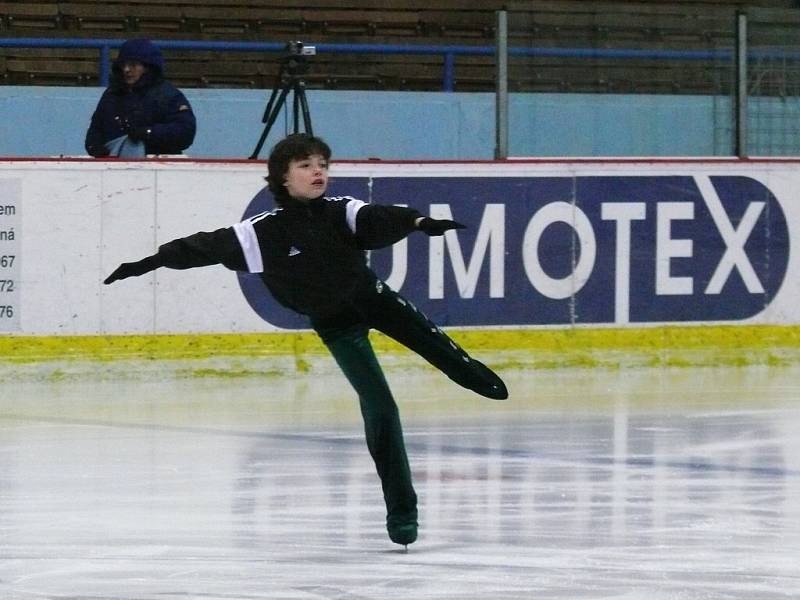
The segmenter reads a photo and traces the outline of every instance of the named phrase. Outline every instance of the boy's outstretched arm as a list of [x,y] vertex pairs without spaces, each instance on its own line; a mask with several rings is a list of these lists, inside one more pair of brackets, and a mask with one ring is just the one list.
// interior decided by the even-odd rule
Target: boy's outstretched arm
[[104,280],[104,284],[110,284],[118,280],[142,275],[161,267],[176,269],[186,269],[217,264],[222,264],[229,269],[247,271],[247,265],[241,245],[233,228],[229,227],[210,232],[199,232],[188,237],[176,239],[160,246],[157,253],[135,262],[123,263]]
[[417,210],[405,207],[374,204],[368,204],[354,199],[350,202],[360,204],[355,208],[356,216],[354,232],[365,249],[374,249],[386,247],[399,241],[415,231],[420,231],[430,236],[441,236],[448,230],[466,228],[463,224],[448,219],[436,219],[420,214]]

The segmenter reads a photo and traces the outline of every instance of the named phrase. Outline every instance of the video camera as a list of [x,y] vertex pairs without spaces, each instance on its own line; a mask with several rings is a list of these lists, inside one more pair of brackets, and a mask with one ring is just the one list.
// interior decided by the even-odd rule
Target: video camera
[[286,44],[286,52],[288,56],[312,56],[316,55],[316,50],[315,46],[306,46],[300,41],[291,41]]

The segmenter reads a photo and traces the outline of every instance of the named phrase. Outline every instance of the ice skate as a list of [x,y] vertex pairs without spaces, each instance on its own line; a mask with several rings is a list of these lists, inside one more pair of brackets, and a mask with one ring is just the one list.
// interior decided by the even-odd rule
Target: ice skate
[[413,516],[393,517],[387,517],[387,530],[391,541],[397,544],[406,546],[417,540],[418,524],[416,518],[416,510]]
[[508,391],[506,386],[500,377],[489,368],[478,360],[470,359],[472,365],[476,372],[478,378],[470,382],[466,387],[487,398],[498,400],[504,400],[508,398]]
[[396,526],[387,526],[389,536],[392,541],[397,544],[406,546],[416,541],[417,537],[418,527],[417,523],[409,523]]

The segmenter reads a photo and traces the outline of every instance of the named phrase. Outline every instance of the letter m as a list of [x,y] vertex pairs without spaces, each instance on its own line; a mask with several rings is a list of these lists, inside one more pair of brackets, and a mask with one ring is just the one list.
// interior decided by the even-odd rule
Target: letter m
[[[466,266],[455,229],[447,231],[444,236],[430,237],[429,278],[429,298],[440,299],[444,297],[444,251],[446,247],[461,298],[473,298],[487,251],[489,249],[490,298],[504,298],[505,204],[486,204],[482,217],[471,258]],[[439,219],[453,219],[449,204],[431,204],[430,209],[430,216]]]

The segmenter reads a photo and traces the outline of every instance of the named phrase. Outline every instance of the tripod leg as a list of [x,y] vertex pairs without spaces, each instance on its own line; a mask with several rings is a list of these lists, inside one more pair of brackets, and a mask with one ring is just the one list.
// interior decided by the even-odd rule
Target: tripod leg
[[273,125],[279,114],[281,109],[285,102],[287,95],[291,88],[287,86],[281,90],[276,102],[273,104],[271,99],[270,101],[269,114],[265,115],[266,125],[252,154],[249,159],[256,159],[262,148]]
[[[313,133],[310,113],[306,96],[304,83],[301,81],[295,86],[295,100],[299,100],[302,112],[305,130],[306,133],[313,136]],[[297,123],[295,123],[295,130],[297,130]]]
[[299,133],[299,97],[296,91],[293,98],[293,133]]
[[272,108],[279,92],[281,87],[274,87],[267,104],[264,114],[262,118],[262,123],[266,123],[271,112],[272,112]]

